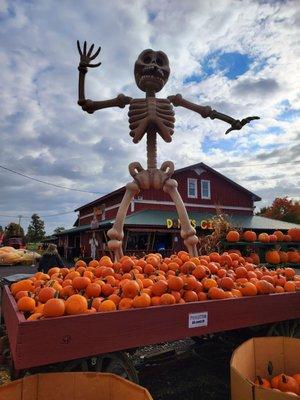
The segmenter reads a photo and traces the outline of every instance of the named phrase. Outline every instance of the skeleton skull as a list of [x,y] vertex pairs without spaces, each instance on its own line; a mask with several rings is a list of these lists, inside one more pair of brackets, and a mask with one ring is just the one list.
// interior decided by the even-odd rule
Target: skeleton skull
[[135,79],[137,85],[143,92],[152,91],[159,92],[167,82],[170,73],[169,62],[167,55],[161,51],[154,51],[151,49],[147,49],[142,52],[135,63],[134,71]]

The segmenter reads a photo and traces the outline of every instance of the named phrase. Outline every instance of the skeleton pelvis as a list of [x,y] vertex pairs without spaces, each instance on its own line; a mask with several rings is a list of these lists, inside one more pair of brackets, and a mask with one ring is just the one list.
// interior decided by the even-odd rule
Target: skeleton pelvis
[[146,170],[142,167],[140,163],[134,162],[129,165],[129,170],[130,174],[134,179],[138,185],[141,189],[148,189],[152,188],[157,189],[162,189],[166,180],[172,176],[174,172],[174,164],[170,161],[166,161],[162,164],[160,169],[152,168]]

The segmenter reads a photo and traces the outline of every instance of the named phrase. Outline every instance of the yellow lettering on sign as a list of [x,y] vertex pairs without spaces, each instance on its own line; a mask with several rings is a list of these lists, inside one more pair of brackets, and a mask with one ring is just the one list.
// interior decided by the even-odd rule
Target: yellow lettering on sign
[[166,219],[166,225],[168,229],[172,228],[173,224],[173,220],[171,219]]
[[200,223],[200,227],[203,229],[207,229],[207,221],[205,220],[201,220]]
[[196,220],[192,219],[191,221],[190,219],[190,222],[193,228],[196,228]]

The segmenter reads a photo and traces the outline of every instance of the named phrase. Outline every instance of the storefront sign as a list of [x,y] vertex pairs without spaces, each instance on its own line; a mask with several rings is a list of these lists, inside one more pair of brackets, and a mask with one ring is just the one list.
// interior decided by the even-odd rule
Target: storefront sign
[[[213,224],[212,220],[201,220],[198,224],[197,221],[194,219],[190,219],[190,222],[193,228],[199,227],[202,229],[213,229]],[[176,228],[180,229],[181,225],[180,220],[178,219],[166,219],[166,227],[169,229],[173,228],[177,229]]]

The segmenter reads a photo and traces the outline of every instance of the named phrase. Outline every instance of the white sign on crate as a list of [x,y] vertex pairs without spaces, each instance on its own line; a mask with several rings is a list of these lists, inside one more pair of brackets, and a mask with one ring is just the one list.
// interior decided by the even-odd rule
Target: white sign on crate
[[203,312],[199,313],[191,313],[189,314],[188,323],[188,327],[191,328],[196,328],[206,326],[208,325],[208,312]]

